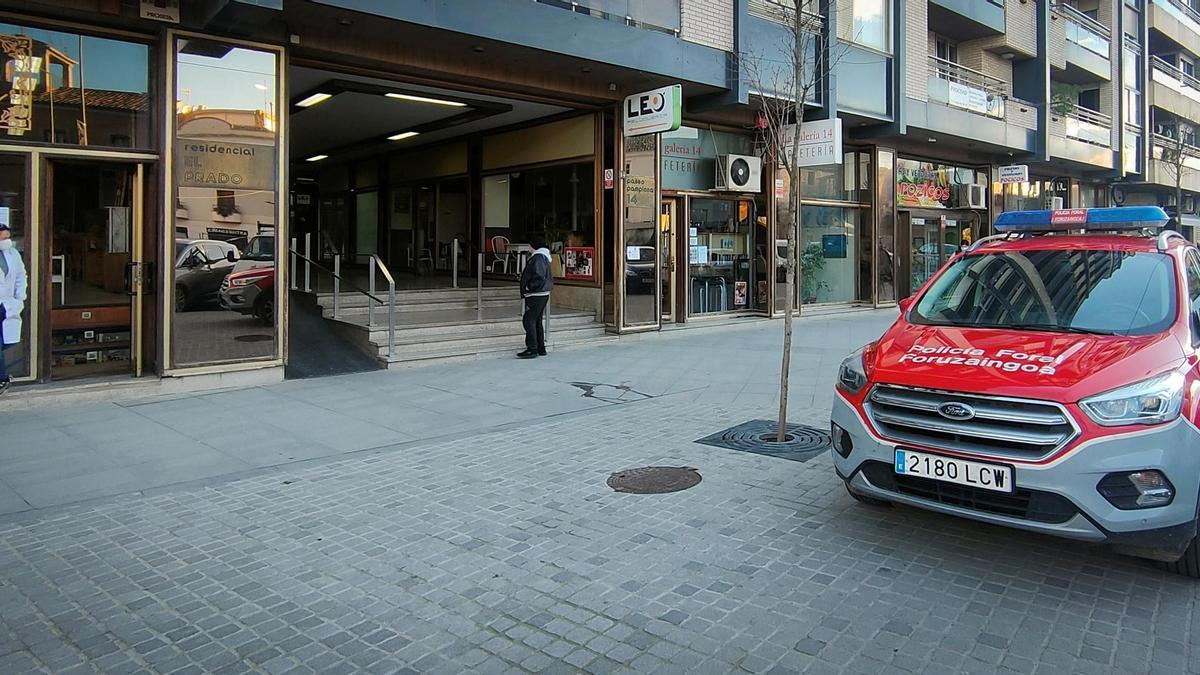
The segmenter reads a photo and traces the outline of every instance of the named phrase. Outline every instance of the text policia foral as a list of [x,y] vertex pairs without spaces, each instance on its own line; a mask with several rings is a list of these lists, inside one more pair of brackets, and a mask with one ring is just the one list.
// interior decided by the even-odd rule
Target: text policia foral
[[996,369],[1008,372],[1021,372],[1054,375],[1057,367],[1066,355],[1055,357],[1032,353],[1027,353],[1009,349],[1000,349],[992,356],[984,349],[951,347],[934,347],[919,345],[914,345],[898,359],[900,364],[952,365]]

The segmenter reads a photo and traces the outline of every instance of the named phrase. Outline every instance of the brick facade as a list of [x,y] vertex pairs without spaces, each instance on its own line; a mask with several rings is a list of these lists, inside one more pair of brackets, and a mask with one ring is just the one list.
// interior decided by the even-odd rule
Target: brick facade
[[906,76],[907,97],[919,100],[928,100],[928,60],[925,55],[931,54],[933,44],[929,37],[927,0],[906,0],[906,53],[909,59],[909,66],[905,75]]
[[681,0],[681,38],[691,42],[727,51],[733,51],[735,46],[734,31],[734,0]]

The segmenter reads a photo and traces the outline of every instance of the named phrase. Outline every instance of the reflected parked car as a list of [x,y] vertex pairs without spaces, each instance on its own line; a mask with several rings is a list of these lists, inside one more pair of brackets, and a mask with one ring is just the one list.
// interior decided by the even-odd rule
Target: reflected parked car
[[217,305],[222,282],[234,267],[234,263],[230,258],[237,259],[240,253],[235,245],[215,240],[180,240],[176,239],[175,280],[175,311],[180,312],[196,307]]
[[274,325],[274,304],[275,296],[274,289],[275,267],[263,267],[241,271],[235,271],[229,274],[221,284],[220,297],[221,307],[247,315],[252,315],[268,325]]
[[241,254],[235,261],[236,263],[233,269],[233,274],[253,269],[273,266],[275,262],[275,237],[272,233],[265,235],[258,235],[250,239],[247,246]]

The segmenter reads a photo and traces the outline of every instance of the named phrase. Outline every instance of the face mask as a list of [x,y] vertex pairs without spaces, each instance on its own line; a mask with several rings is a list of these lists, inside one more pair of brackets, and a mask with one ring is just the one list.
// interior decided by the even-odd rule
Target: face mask
[[5,239],[0,241],[0,251],[10,250],[14,247],[14,243],[12,239]]

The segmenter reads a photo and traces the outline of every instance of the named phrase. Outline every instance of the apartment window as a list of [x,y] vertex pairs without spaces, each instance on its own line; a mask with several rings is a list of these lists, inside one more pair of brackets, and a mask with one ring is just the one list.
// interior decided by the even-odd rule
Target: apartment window
[[1180,67],[1183,73],[1189,76],[1195,76],[1195,66],[1194,62],[1183,59],[1180,59]]
[[939,36],[936,40],[935,47],[935,54],[937,58],[954,63],[958,63],[958,47],[955,42]]
[[889,10],[890,2],[886,0],[852,0],[852,41],[881,51],[889,51],[890,47],[889,32],[890,23],[889,18]]
[[1097,112],[1100,110],[1100,89],[1088,89],[1080,92],[1078,96],[1078,106]]
[[235,191],[231,190],[217,189],[216,192],[217,197],[216,208],[217,213],[223,217],[227,217],[233,214],[236,209]]

